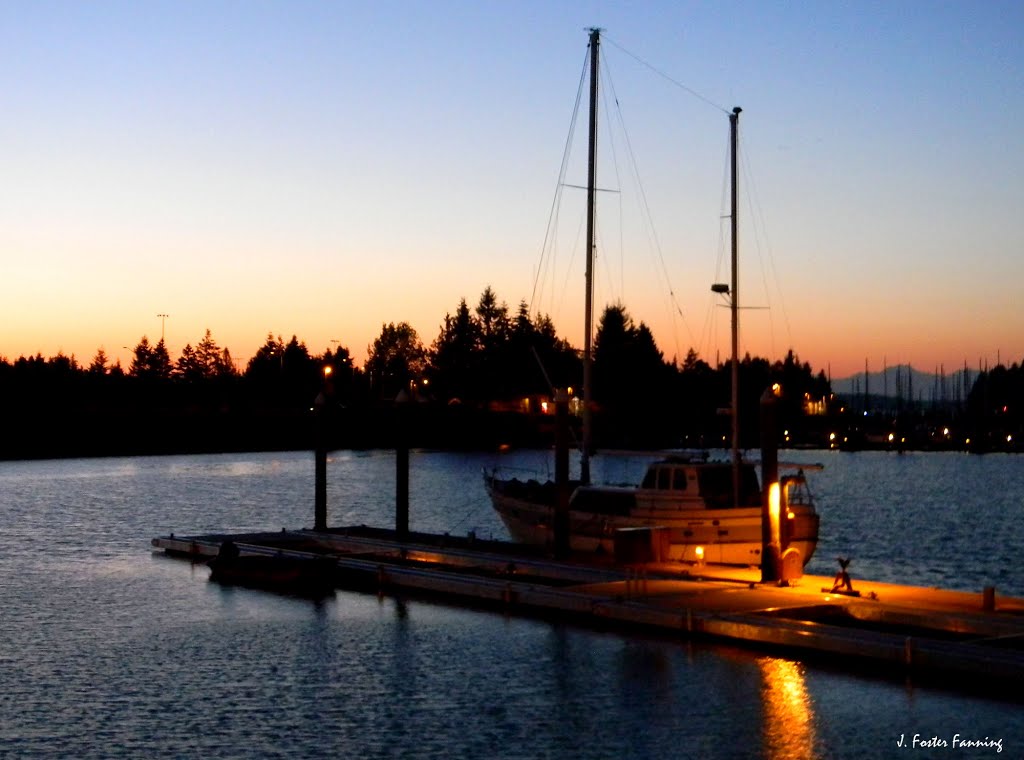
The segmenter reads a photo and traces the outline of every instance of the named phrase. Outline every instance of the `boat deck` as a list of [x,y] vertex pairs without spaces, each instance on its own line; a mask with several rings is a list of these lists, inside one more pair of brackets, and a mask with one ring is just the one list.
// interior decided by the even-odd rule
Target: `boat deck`
[[381,593],[418,594],[474,605],[496,607],[508,612],[560,618],[587,625],[613,626],[685,637],[708,637],[739,644],[775,648],[859,667],[872,663],[888,674],[928,676],[987,688],[1024,685],[1024,599],[989,595],[987,606],[984,594],[853,580],[857,596],[830,592],[833,578],[807,575],[785,587],[760,583],[759,569],[673,563],[616,564],[611,558],[576,558],[556,562],[534,547],[462,536],[411,534],[401,541],[392,530],[352,527],[317,532],[304,530],[267,533],[154,538],[151,545],[171,555],[205,560],[217,555],[222,542],[232,540],[243,555],[335,561],[337,586]]

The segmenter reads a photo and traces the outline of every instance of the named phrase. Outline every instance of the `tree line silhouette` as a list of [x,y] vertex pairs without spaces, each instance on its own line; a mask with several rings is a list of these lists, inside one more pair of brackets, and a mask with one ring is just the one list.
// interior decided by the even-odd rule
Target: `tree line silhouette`
[[[208,330],[195,346],[187,344],[173,360],[163,339],[153,345],[145,335],[134,348],[127,371],[100,348],[87,366],[73,356],[0,358],[0,388],[8,433],[0,445],[0,458],[307,448],[312,444],[312,410],[318,395],[328,411],[331,446],[366,447],[391,445],[396,430],[395,399],[413,402],[416,445],[475,448],[499,445],[549,445],[551,419],[544,406],[555,388],[581,388],[581,352],[559,336],[549,316],[531,313],[524,300],[513,313],[488,285],[472,309],[464,298],[443,320],[436,338],[427,346],[408,322],[388,323],[369,347],[363,367],[356,366],[348,349],[340,344],[316,354],[294,335],[287,341],[270,333],[242,370]],[[623,304],[607,305],[598,324],[594,345],[595,436],[600,447],[721,446],[729,428],[730,362],[710,366],[692,348],[682,362],[666,360],[647,325],[635,323]],[[790,351],[782,361],[745,356],[740,362],[740,407],[742,446],[756,447],[759,399],[766,387],[781,384],[780,418],[787,440],[826,447],[836,426],[863,432],[871,420],[842,418],[846,407],[832,396],[828,379]],[[1002,417],[1000,430],[1020,426],[1022,370],[1015,365],[981,375],[962,414],[977,419]]]

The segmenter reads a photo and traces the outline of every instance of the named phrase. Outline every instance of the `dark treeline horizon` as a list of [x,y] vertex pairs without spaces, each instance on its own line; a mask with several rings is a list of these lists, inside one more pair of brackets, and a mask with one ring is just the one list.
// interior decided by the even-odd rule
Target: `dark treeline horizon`
[[[581,388],[581,353],[560,336],[548,315],[531,314],[524,300],[513,313],[488,285],[473,308],[463,299],[442,321],[438,334],[428,347],[408,322],[388,323],[369,347],[363,367],[356,366],[348,348],[339,344],[316,355],[294,334],[288,341],[271,333],[241,371],[226,347],[219,346],[210,330],[172,359],[162,339],[154,344],[144,335],[133,350],[129,368],[110,363],[102,347],[84,367],[74,356],[0,358],[1,411],[10,434],[0,448],[3,457],[253,449],[306,448],[309,441],[309,412],[318,396],[332,409],[336,444],[359,447],[386,444],[394,426],[389,410],[400,393],[417,400],[424,444],[473,447],[502,442],[546,445],[542,406],[554,388]],[[666,360],[647,325],[633,320],[624,304],[607,305],[599,321],[593,348],[595,432],[598,445],[613,447],[720,446],[729,425],[731,359],[712,367],[691,348],[682,362]],[[852,414],[844,400],[834,398],[828,379],[790,350],[782,361],[744,355],[740,362],[740,416],[743,447],[756,447],[759,399],[774,384],[781,385],[780,417],[787,439],[809,445],[826,445],[829,433],[842,426],[864,435],[872,424],[890,424],[889,415]],[[899,413],[906,428],[930,422],[975,430],[983,423],[1013,432],[1019,429],[1024,382],[1019,364],[980,374],[964,404],[924,410],[909,403]]]

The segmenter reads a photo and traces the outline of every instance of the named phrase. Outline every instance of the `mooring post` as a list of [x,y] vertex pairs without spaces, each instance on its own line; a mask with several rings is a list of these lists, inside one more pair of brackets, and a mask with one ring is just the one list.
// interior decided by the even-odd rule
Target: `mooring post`
[[395,529],[397,538],[401,540],[408,538],[409,527],[409,408],[412,399],[404,388],[396,397],[396,520]]
[[555,396],[555,465],[556,505],[553,524],[554,534],[554,554],[559,559],[567,558],[570,552],[569,489],[569,449],[568,392],[563,389],[557,389]]
[[762,582],[775,582],[781,580],[781,497],[778,474],[777,429],[777,398],[778,386],[773,386],[765,390],[760,400],[761,455],[762,461]]
[[315,492],[314,531],[326,531],[327,527],[326,468],[327,455],[326,428],[327,401],[326,393],[322,391],[318,394],[314,403],[315,429]]

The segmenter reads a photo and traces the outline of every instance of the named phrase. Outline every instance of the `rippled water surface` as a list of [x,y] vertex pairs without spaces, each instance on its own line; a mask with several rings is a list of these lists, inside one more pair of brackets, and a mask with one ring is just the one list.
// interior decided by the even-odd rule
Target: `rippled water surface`
[[[592,757],[823,758],[1024,756],[1024,715],[1019,704],[749,651],[604,632],[435,604],[341,592],[321,602],[211,584],[205,567],[151,553],[148,540],[156,535],[301,527],[312,523],[312,454],[290,453],[0,463],[0,757]],[[994,584],[1000,592],[1024,596],[1024,460],[1008,456],[974,457],[956,454],[839,454],[800,452],[800,459],[826,465],[811,477],[823,520],[819,551],[808,570],[831,575],[836,555],[853,556],[856,577],[975,590]],[[543,454],[469,455],[422,452],[411,456],[411,523],[416,530],[507,536],[488,505],[480,477],[482,467],[543,467]],[[330,523],[388,525],[393,515],[394,456],[387,452],[335,452],[329,462]],[[638,479],[643,460],[598,459],[597,477],[616,482]],[[901,734],[909,744],[915,736],[948,742],[946,747],[898,750]],[[954,734],[1001,745],[970,749],[951,746]]]

